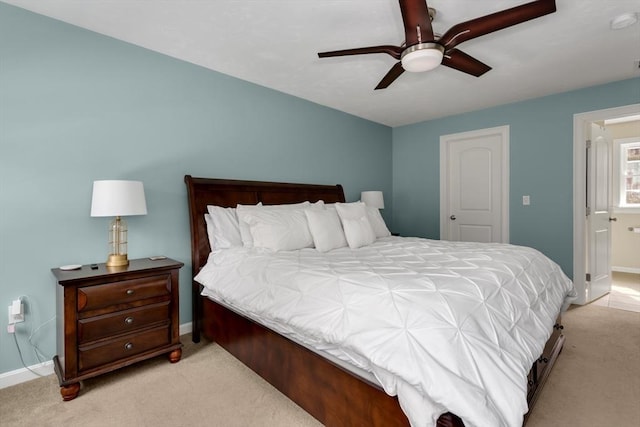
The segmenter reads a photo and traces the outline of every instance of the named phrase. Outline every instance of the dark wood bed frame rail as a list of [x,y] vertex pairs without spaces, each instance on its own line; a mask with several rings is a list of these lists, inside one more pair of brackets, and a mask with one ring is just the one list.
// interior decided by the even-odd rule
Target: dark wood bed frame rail
[[[192,280],[193,342],[199,342],[202,334],[207,339],[217,343],[325,425],[329,426],[406,427],[409,423],[398,402],[397,397],[387,395],[379,386],[365,381],[313,352],[209,299],[201,296],[202,285]],[[328,203],[345,201],[343,190],[340,185],[297,184],[200,178],[196,178],[186,175],[191,233],[192,271],[193,278],[205,264],[210,250],[204,217],[208,205],[234,207],[238,204],[281,204],[323,200]],[[530,409],[537,398],[562,347],[564,340],[559,319],[540,359],[534,365],[529,375],[529,389],[527,397]],[[438,418],[437,427],[464,427],[462,420],[453,414],[447,413]]]

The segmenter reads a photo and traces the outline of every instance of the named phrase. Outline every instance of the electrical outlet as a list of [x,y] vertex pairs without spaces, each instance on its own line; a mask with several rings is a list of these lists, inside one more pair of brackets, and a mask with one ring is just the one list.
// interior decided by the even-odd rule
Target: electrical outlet
[[8,324],[14,324],[24,322],[24,306],[19,299],[12,302],[12,304],[8,306]]
[[522,198],[522,204],[525,206],[529,206],[530,204],[530,196],[528,195],[523,195]]

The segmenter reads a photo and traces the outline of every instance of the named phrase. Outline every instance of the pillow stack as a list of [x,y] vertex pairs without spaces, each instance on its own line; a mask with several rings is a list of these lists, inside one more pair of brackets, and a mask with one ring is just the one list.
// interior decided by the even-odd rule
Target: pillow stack
[[315,203],[306,202],[282,205],[239,205],[235,208],[227,208],[210,205],[205,218],[210,245],[213,250],[227,249],[234,247],[253,247],[279,251],[288,251],[315,247],[320,253],[347,246],[354,249],[371,244],[378,238],[389,236],[390,233],[378,209],[366,206],[363,202],[329,204],[325,206],[323,200]]
[[237,210],[238,219],[242,227],[243,223],[247,224],[250,231],[252,242],[243,238],[244,247],[251,246],[270,249],[275,251],[288,250],[294,250],[313,247],[314,242],[308,226],[305,211],[310,210],[324,210],[324,202],[320,201],[313,204],[305,202],[299,204],[285,205],[255,206],[248,206],[238,205]]

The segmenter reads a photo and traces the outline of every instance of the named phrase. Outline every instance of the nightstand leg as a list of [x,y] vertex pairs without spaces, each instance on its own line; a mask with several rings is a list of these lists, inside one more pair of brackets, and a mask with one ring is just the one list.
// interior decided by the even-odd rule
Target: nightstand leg
[[80,383],[78,382],[79,383],[74,383],[67,385],[60,386],[60,393],[63,399],[63,401],[69,401],[74,399],[78,396],[80,388]]
[[171,352],[168,357],[170,362],[172,363],[176,363],[181,359],[182,349],[180,348],[178,349],[176,349]]

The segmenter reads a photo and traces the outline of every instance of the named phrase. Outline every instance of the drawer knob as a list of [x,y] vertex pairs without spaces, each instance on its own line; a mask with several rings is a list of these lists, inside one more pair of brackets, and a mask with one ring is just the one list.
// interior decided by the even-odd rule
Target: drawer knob
[[127,295],[132,295],[134,294],[134,290],[132,289],[128,289],[126,292]]
[[129,325],[133,324],[134,320],[134,318],[132,317],[128,317],[126,318],[125,318],[124,322],[128,325]]
[[131,350],[133,348],[133,344],[130,342],[129,342],[125,344],[124,347],[125,350]]

